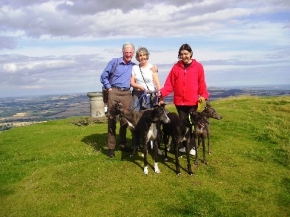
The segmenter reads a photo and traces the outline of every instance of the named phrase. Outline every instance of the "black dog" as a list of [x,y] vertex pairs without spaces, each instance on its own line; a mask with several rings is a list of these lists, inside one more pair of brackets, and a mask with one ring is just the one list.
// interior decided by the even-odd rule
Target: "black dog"
[[[159,121],[166,123],[170,121],[165,110],[165,104],[159,105],[154,105],[153,109],[149,109],[140,111],[136,111],[129,109],[123,109],[122,104],[118,103],[111,109],[110,113],[114,118],[116,115],[120,115],[120,117],[125,119],[130,129],[133,133],[137,131],[141,134],[141,140],[143,144],[144,162],[144,173],[148,176],[148,161],[147,163],[148,143],[153,140],[154,148],[154,169],[156,173],[160,173],[158,166],[157,158],[158,154],[158,130],[157,126]],[[136,154],[136,147],[134,147],[133,153]]]
[[163,141],[165,145],[165,160],[167,160],[167,146],[169,142],[169,137],[171,137],[174,145],[175,153],[175,159],[176,171],[177,175],[180,175],[180,166],[178,156],[179,158],[179,146],[181,146],[181,144],[185,145],[186,150],[187,166],[187,170],[190,175],[194,175],[193,174],[191,167],[189,151],[191,147],[190,146],[190,141],[191,137],[190,134],[190,129],[191,127],[188,121],[182,120],[179,117],[176,113],[169,113],[167,114],[170,120],[170,123],[162,123]]

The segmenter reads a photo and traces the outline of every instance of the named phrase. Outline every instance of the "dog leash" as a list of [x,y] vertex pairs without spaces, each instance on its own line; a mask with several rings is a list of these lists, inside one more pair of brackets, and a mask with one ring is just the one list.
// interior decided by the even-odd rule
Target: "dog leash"
[[156,97],[156,104],[159,105],[159,97]]

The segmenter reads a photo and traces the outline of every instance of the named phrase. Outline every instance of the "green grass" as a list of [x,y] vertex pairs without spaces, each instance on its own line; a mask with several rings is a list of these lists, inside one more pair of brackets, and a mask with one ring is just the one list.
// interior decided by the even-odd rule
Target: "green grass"
[[[170,153],[168,162],[160,161],[161,174],[155,174],[152,168],[153,161],[149,154],[150,171],[148,177],[143,174],[143,160],[140,153],[135,157],[130,157],[128,153],[116,152],[116,158],[111,159],[106,156],[106,124],[92,124],[79,127],[73,124],[74,118],[48,122],[13,129],[0,133],[0,216],[108,216],[234,216],[290,216],[290,132],[289,127],[290,121],[290,97],[259,97],[241,96],[212,101],[212,105],[223,117],[221,121],[211,120],[211,133],[212,155],[207,156],[209,165],[199,164],[198,168],[193,165],[194,176],[189,176],[186,172],[186,159],[181,157],[182,176],[175,175],[174,154]],[[174,111],[174,106],[168,106],[169,110]],[[128,131],[128,141],[132,136]]]

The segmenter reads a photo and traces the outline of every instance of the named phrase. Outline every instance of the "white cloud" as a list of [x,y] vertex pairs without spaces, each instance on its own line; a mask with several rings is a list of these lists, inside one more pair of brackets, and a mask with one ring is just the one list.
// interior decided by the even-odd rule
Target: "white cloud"
[[3,70],[8,72],[12,72],[12,73],[16,71],[17,69],[17,65],[13,63],[8,63],[3,65]]
[[[141,1],[133,0],[121,1],[77,0],[73,1],[59,0],[4,0],[0,7],[0,92],[7,94],[36,88],[41,92],[65,91],[70,92],[74,90],[89,91],[100,89],[99,76],[109,60],[114,57],[121,56],[121,47],[124,42],[129,41],[133,42],[136,46],[146,46],[150,52],[150,62],[158,65],[160,80],[164,81],[171,67],[177,60],[177,52],[181,44],[188,43],[192,46],[195,58],[204,64],[206,74],[211,85],[223,85],[227,82],[244,82],[251,74],[253,83],[258,81],[259,75],[263,77],[259,82],[268,80],[277,82],[285,82],[290,64],[290,41],[289,37],[290,25],[290,5],[288,0],[259,0],[255,1],[221,0],[183,0]],[[275,80],[271,75],[272,71],[266,70],[270,68],[276,72]],[[268,72],[263,76],[263,70]],[[220,74],[225,77],[215,77]]]

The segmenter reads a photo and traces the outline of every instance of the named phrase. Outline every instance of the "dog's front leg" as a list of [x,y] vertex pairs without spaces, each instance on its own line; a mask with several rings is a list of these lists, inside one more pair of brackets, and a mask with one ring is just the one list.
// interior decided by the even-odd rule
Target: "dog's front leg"
[[159,146],[158,148],[158,142],[156,138],[153,142],[154,144],[154,169],[155,173],[160,173],[160,170],[158,166],[158,158],[157,160],[158,156],[158,150]]
[[[134,130],[131,130],[132,134],[132,141],[133,155],[137,155],[136,154],[138,150],[137,139],[137,134],[138,132]],[[139,137],[138,138],[139,140]]]
[[176,173],[178,176],[181,175],[180,169],[179,158],[178,159],[179,155],[179,147],[176,139],[175,138],[175,134],[172,139],[174,144],[175,152],[175,161],[176,169]]
[[205,136],[207,134],[203,133],[202,138],[203,153],[203,163],[207,165],[208,165],[206,158],[205,142],[206,139]]
[[147,143],[146,139],[143,140],[145,141],[143,147],[144,161],[144,174],[147,175],[148,175],[148,171],[149,173],[148,168],[147,156],[148,150],[148,141]]
[[198,163],[199,165],[198,161],[199,155],[198,157],[198,152],[199,146],[198,148],[200,141],[199,135],[195,135],[195,138],[193,138],[195,141],[194,140],[195,144],[195,149],[196,147],[195,151],[196,149],[195,161],[196,162],[194,162],[197,167],[198,167]]
[[190,153],[189,155],[190,148],[189,141],[187,141],[191,138],[188,138],[186,142],[186,152],[187,164],[187,168],[188,172],[191,176],[195,174],[192,172],[190,160]]

